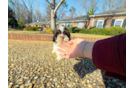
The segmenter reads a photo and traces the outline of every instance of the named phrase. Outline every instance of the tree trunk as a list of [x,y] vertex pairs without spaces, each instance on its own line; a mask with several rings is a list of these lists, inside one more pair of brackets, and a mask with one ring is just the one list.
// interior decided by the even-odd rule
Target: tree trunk
[[53,6],[51,10],[51,28],[53,31],[56,27],[56,20],[54,11],[55,7],[55,0],[51,0],[51,4],[53,4]]
[[[50,2],[51,8],[51,28],[53,31],[56,27],[56,12],[60,6],[63,2],[65,0],[61,0],[57,6],[55,8],[55,0],[51,0],[51,4]],[[46,1],[49,3],[49,1],[47,0]]]

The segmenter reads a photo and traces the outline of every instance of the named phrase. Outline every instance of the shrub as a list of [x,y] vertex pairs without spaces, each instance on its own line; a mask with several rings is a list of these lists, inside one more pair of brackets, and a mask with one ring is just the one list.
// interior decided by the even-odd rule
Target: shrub
[[37,30],[41,28],[42,30],[42,27],[41,27],[27,27],[26,29],[29,31],[39,31]]
[[94,28],[90,29],[90,34],[94,34],[105,35],[113,35],[113,36],[121,34],[126,33],[126,30],[122,27],[120,27],[116,26],[118,27],[114,27],[102,28],[103,29],[99,28]]
[[69,32],[72,33],[72,28],[66,27]]
[[53,29],[50,28],[46,29],[46,32],[52,32],[52,30]]
[[74,28],[73,34],[74,33],[79,33],[81,29],[77,28]]
[[42,31],[45,33],[53,33],[54,30],[50,29],[52,28],[48,28]]
[[77,33],[81,30],[79,28],[75,27],[69,27],[71,28],[67,27],[66,27],[69,31],[69,32],[73,33]]

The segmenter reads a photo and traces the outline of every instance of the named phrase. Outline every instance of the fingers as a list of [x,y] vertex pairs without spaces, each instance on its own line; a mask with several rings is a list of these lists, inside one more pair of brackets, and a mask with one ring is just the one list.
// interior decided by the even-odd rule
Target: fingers
[[68,52],[60,49],[57,49],[58,52],[59,50],[59,52],[64,54],[68,54]]
[[69,46],[59,45],[58,46],[58,47],[63,49],[68,50],[69,48]]
[[69,41],[68,44],[71,45],[73,44],[73,41]]
[[66,42],[62,42],[63,45],[69,46],[70,45]]

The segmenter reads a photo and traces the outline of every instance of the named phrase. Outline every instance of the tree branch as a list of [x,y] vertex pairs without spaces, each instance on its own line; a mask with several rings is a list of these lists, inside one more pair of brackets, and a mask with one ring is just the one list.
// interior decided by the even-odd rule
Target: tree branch
[[47,0],[46,1],[50,4],[50,5],[52,9],[52,4]]
[[51,5],[51,3],[47,0],[46,1]]
[[58,9],[63,2],[65,0],[61,0],[56,7],[54,11],[54,15]]

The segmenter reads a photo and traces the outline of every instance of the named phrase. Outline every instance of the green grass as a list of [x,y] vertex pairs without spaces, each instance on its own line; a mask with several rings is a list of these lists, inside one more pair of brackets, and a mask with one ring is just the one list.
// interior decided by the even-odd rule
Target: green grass
[[[89,34],[75,33],[71,33],[71,36],[74,37],[88,37],[101,38],[108,38],[113,36],[102,35],[90,34]],[[50,36],[54,34],[43,34],[42,32],[38,31],[8,31],[8,33],[19,34],[31,34],[44,35],[50,35]]]

